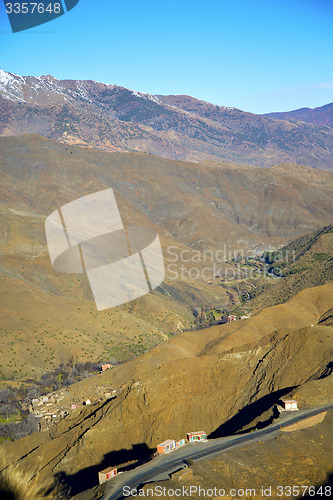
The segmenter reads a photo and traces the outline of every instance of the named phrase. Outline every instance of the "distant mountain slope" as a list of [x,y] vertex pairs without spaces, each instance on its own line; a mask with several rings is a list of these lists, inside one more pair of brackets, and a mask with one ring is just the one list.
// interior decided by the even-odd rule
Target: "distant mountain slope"
[[[333,172],[292,165],[281,165],[267,169],[229,164],[188,163],[163,159],[141,153],[111,153],[63,144],[40,136],[0,137],[0,292],[2,304],[0,318],[3,341],[0,351],[0,377],[20,379],[43,373],[74,355],[79,360],[124,360],[165,340],[171,333],[190,328],[194,321],[193,305],[229,305],[227,291],[218,284],[208,285],[214,274],[214,265],[223,269],[230,249],[262,252],[271,246],[278,247],[300,235],[332,222]],[[85,275],[56,273],[51,266],[46,245],[44,226],[45,218],[58,207],[77,198],[107,188],[113,188],[125,225],[153,226],[160,234],[165,260],[167,279],[154,292],[121,307],[97,313]],[[201,252],[208,249],[214,257],[191,261]],[[195,269],[191,280],[183,269]],[[205,267],[204,279],[199,272]]]
[[145,217],[166,231],[167,235],[193,248],[204,249],[208,248],[219,249],[225,243],[233,247],[252,248],[282,245],[298,236],[332,223],[333,172],[288,164],[275,166],[269,169],[226,163],[206,163],[200,164],[167,160],[140,153],[107,153],[91,149],[65,145],[36,135],[0,138],[0,166],[2,178],[0,201],[47,215],[60,205],[91,192],[111,186],[116,189],[118,202],[124,206],[131,223]]
[[278,275],[283,277],[277,281],[271,280],[256,288],[249,289],[246,294],[252,298],[245,304],[255,310],[260,310],[264,308],[285,302],[291,298],[297,293],[305,288],[319,286],[333,281],[333,226],[329,225],[317,231],[306,235],[299,238],[285,246],[279,251],[266,254],[266,262],[270,266],[270,270]]
[[84,145],[109,151],[142,151],[166,158],[194,161],[211,160],[217,161],[221,160],[266,167],[279,163],[297,163],[317,168],[333,169],[333,129],[318,125],[283,121],[244,112],[240,110],[213,105],[188,96],[156,96],[94,81],[58,80],[51,76],[23,77],[0,70],[0,135],[6,136],[35,133],[71,144]]
[[263,116],[273,118],[275,119],[299,121],[316,124],[317,125],[324,125],[328,126],[333,127],[333,103],[332,103],[316,108],[302,108],[295,110],[287,112],[282,112],[270,113],[262,115]]

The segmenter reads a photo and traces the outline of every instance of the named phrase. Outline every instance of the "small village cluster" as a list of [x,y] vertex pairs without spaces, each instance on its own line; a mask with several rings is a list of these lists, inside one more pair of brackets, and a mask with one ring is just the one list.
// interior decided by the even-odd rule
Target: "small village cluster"
[[118,394],[116,389],[102,386],[96,388],[96,397],[86,397],[79,401],[75,399],[65,390],[56,391],[40,397],[32,399],[31,404],[27,405],[22,404],[22,410],[27,410],[38,419],[38,430],[43,430],[48,428],[52,424],[60,422],[65,417],[74,410],[84,406],[100,402],[114,397]]

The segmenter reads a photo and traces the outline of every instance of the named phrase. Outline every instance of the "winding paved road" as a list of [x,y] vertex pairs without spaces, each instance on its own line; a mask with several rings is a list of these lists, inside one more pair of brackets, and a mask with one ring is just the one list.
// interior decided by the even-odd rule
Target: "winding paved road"
[[161,479],[167,479],[170,473],[185,467],[185,462],[187,459],[198,460],[211,457],[231,448],[243,446],[252,442],[270,439],[277,436],[282,428],[323,412],[333,409],[333,404],[328,404],[324,406],[306,410],[300,410],[296,412],[286,412],[281,415],[276,422],[263,429],[239,435],[208,440],[207,442],[195,443],[190,443],[167,455],[160,455],[149,462],[132,470],[119,475],[107,486],[108,490],[102,500],[117,500],[123,498],[123,489],[126,485],[132,489],[139,488],[140,485]]

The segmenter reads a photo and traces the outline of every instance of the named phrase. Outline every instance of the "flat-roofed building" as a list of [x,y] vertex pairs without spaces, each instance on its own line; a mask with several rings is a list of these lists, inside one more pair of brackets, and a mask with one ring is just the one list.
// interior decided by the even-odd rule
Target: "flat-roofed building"
[[117,475],[117,468],[111,467],[108,468],[103,470],[98,473],[99,477],[99,483],[100,485],[111,479],[115,476]]
[[297,400],[282,400],[282,407],[287,411],[293,411],[298,410]]
[[195,431],[197,432],[192,432],[187,434],[187,438],[189,442],[194,442],[207,441],[207,436],[206,432],[202,431]]
[[173,440],[169,439],[165,441],[157,446],[157,452],[161,454],[165,454],[170,452],[176,449],[176,444],[175,440]]

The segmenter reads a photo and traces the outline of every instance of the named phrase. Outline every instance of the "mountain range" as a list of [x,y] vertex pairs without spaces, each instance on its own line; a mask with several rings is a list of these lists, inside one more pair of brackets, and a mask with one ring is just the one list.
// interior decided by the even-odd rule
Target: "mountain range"
[[[23,77],[0,70],[0,335],[0,388],[29,386],[42,379],[46,384],[52,370],[79,362],[109,362],[115,366],[71,385],[61,387],[61,372],[57,392],[48,396],[58,406],[51,411],[70,410],[62,420],[14,442],[5,439],[0,452],[0,494],[6,473],[9,483],[16,477],[21,488],[25,480],[27,494],[14,489],[18,498],[67,498],[52,494],[52,482],[72,488],[68,496],[77,500],[100,499],[104,492],[96,488],[98,472],[106,467],[132,468],[150,458],[158,443],[170,438],[180,439],[195,429],[203,429],[213,438],[265,426],[274,419],[274,406],[281,397],[295,398],[303,409],[332,401],[333,243],[333,130],[330,115],[333,105],[265,116],[215,105],[187,96],[152,95],[94,81],[58,80],[51,76]],[[152,292],[120,307],[97,312],[86,275],[59,273],[52,269],[45,236],[45,219],[64,203],[112,187],[124,225],[147,226],[159,232],[167,275],[163,283]],[[274,478],[281,484],[324,484],[331,461],[332,418],[329,414],[318,426],[257,444],[235,453],[228,464],[224,457],[194,466],[194,483],[269,486]],[[216,326],[193,331],[197,313],[212,315]],[[247,278],[249,270],[266,264],[282,272],[278,278],[274,270],[257,278]],[[220,325],[215,314],[237,314],[238,320]],[[241,269],[244,274],[230,279],[228,273]],[[30,493],[35,480],[40,494]],[[217,263],[221,276],[213,269]],[[53,404],[46,403],[48,413]]]
[[23,77],[0,70],[0,135],[7,136],[35,133],[70,144],[81,145],[113,152],[138,151],[150,153],[164,158],[199,162],[204,160],[223,161],[266,167],[279,163],[296,163],[316,168],[333,169],[333,130],[328,119],[315,123],[287,120],[245,112],[235,108],[219,106],[184,95],[172,96],[153,95],[95,81],[59,80],[49,75]]

